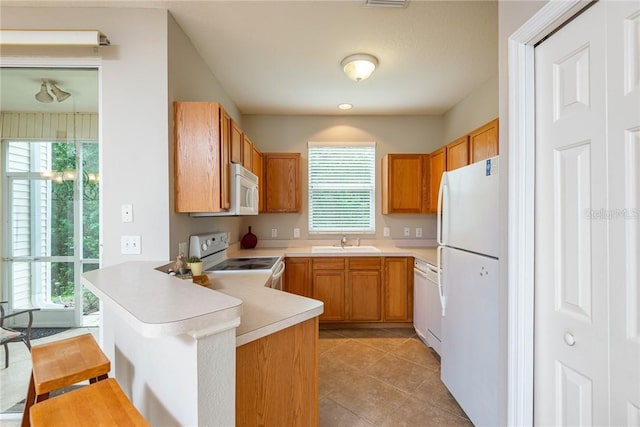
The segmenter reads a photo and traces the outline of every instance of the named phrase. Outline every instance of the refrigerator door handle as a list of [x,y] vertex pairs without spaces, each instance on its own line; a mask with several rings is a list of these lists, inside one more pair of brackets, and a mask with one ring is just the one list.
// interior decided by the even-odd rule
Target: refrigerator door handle
[[444,245],[443,234],[444,219],[443,215],[444,195],[445,192],[448,188],[448,184],[447,173],[445,172],[442,176],[441,180],[438,194],[437,215],[437,243],[440,245]]
[[442,283],[442,250],[445,248],[442,246],[438,246],[437,251],[437,263],[438,267],[437,276],[439,295],[440,299],[440,303],[442,311],[442,317],[445,317],[445,310],[446,306]]

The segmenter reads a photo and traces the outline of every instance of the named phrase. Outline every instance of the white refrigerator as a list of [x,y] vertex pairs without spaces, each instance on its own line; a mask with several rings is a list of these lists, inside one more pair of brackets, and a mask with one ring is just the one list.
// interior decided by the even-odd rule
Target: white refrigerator
[[499,210],[498,156],[444,174],[440,185],[438,211],[438,263],[442,271],[439,281],[441,294],[442,326],[441,379],[453,396],[476,426],[500,426],[499,382],[500,384],[498,291],[499,275]]

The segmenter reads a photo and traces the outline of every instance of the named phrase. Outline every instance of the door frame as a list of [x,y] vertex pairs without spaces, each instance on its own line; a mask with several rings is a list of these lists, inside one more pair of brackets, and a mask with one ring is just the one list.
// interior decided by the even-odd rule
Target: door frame
[[590,4],[592,0],[551,0],[508,38],[508,132],[509,150],[508,188],[508,319],[507,394],[507,425],[533,426],[534,342],[534,291],[535,279],[534,272],[535,164],[535,76],[534,46],[566,23],[577,13]]
[[[6,68],[89,68],[98,70],[98,123],[99,167],[102,172],[103,153],[102,134],[103,129],[102,116],[102,57],[92,57],[84,56],[72,57],[62,56],[58,57],[38,56],[0,56],[0,63]],[[83,304],[82,292],[84,287],[82,283],[78,283],[75,291],[76,305],[74,309],[73,320],[75,327],[83,327],[83,316],[82,312]],[[103,207],[102,203],[103,197],[103,188],[102,184],[99,188],[99,249],[98,264],[102,266],[103,232]],[[0,262],[0,278],[5,285],[1,292],[3,299],[8,298],[11,293],[8,289],[7,272],[3,270],[4,262]],[[3,206],[0,210],[0,239],[6,239],[3,235],[4,225],[8,217],[8,207]],[[0,173],[0,198],[4,197],[7,183],[3,181]],[[7,245],[3,243],[0,246],[0,255],[4,258]],[[50,319],[46,318],[49,324]]]

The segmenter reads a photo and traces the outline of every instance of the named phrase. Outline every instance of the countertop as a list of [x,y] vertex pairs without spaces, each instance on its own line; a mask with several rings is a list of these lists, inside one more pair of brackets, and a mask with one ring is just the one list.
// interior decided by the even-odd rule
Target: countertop
[[356,252],[350,253],[312,253],[312,246],[288,247],[259,247],[251,249],[230,248],[228,255],[230,257],[254,257],[269,256],[300,257],[315,257],[370,256],[411,256],[422,260],[435,266],[437,264],[436,247],[404,247],[382,246],[375,245],[381,252],[374,252],[360,253]]

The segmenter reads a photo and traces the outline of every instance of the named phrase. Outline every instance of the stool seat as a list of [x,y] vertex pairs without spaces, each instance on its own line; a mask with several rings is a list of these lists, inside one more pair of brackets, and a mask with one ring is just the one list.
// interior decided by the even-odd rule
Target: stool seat
[[115,379],[110,378],[105,380],[71,391],[36,404],[30,410],[30,420],[32,426],[62,427],[85,426],[151,426],[128,399]]
[[32,347],[31,355],[32,363],[32,373],[26,398],[22,422],[22,427],[28,427],[30,418],[30,408],[36,403],[48,399],[50,392],[87,380],[91,383],[101,380],[106,379],[110,370],[110,361],[102,351],[90,333]]
[[108,374],[110,370],[110,361],[100,348],[90,333],[49,343],[32,347],[33,375],[36,395],[40,395],[87,380]]

